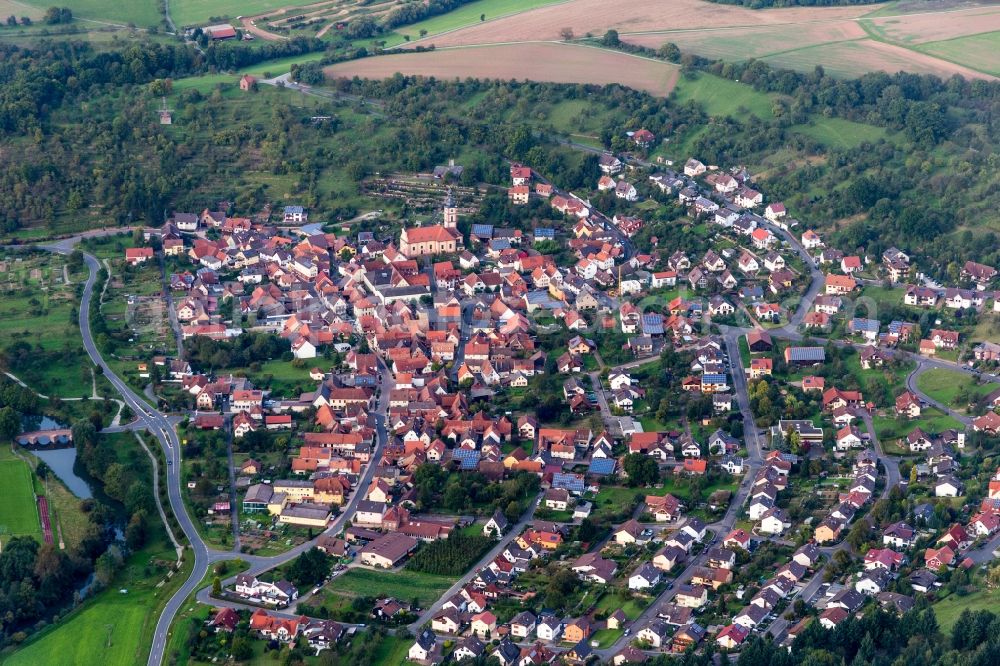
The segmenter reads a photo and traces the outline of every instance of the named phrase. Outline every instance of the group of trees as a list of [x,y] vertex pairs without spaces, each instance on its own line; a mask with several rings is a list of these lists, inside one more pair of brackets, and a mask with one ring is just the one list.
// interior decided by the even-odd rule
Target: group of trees
[[764,638],[756,636],[744,647],[737,662],[738,666],[777,666],[839,664],[859,665],[905,663],[922,666],[983,666],[1000,662],[1000,617],[988,610],[964,611],[951,631],[950,640],[943,640],[934,611],[919,602],[917,608],[900,616],[879,610],[867,612],[860,619],[851,616],[832,630],[825,629],[816,621],[811,622],[796,638],[790,651],[780,648]]
[[389,30],[401,26],[416,23],[428,18],[449,12],[474,0],[430,0],[426,2],[410,2],[399,4],[382,19],[382,26]]
[[417,506],[420,511],[440,506],[454,512],[479,513],[489,514],[498,509],[502,511],[510,522],[516,522],[527,508],[527,504],[537,492],[539,481],[537,475],[525,472],[520,472],[501,482],[492,482],[479,472],[450,473],[439,465],[427,463],[417,468],[413,478],[414,488],[417,493]]
[[285,574],[290,582],[300,588],[305,588],[321,583],[330,572],[333,558],[314,546],[295,559],[286,569]]
[[[127,552],[140,547],[147,541],[147,521],[152,502],[148,462],[137,450],[132,457],[120,455],[105,438],[101,438],[91,421],[81,421],[73,425],[74,441],[78,449],[78,463],[94,482],[96,498],[81,501],[80,508],[85,517],[86,526],[78,543],[71,543],[64,551],[54,544],[40,544],[35,538],[27,536],[15,537],[6,542],[0,557],[0,646],[22,642],[30,633],[57,619],[76,600],[76,590],[88,575],[94,574],[94,590],[109,584],[122,565]],[[6,410],[34,408],[27,395],[3,381],[0,385],[0,424]],[[115,542],[115,526],[124,529],[124,542]],[[40,465],[38,473],[43,476],[48,471]]]
[[456,576],[463,574],[477,561],[494,541],[482,534],[470,534],[454,529],[446,539],[438,539],[422,546],[407,564],[407,569],[433,574]]
[[245,333],[229,340],[214,340],[203,336],[192,338],[185,346],[185,356],[193,364],[201,368],[230,368],[247,367],[252,363],[259,363],[281,357],[290,351],[289,342],[277,336],[259,333]]
[[71,9],[66,7],[57,7],[53,6],[48,9],[44,16],[44,20],[47,25],[67,24],[73,22],[73,15]]
[[227,41],[210,43],[204,52],[204,64],[208,67],[224,70],[235,70],[271,60],[326,50],[327,43],[318,38],[296,37],[288,40],[268,41],[250,48],[238,42]]

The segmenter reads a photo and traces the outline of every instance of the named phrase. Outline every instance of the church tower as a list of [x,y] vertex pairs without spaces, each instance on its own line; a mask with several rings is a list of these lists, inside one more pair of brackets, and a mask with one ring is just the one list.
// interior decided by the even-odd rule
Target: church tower
[[458,222],[458,212],[451,189],[449,188],[444,205],[443,212],[443,226],[447,228],[457,228]]

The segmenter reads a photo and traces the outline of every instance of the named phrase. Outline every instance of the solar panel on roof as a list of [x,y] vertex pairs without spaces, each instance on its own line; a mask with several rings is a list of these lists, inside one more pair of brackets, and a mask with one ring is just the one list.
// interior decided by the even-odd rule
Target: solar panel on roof
[[615,468],[616,463],[614,459],[610,458],[593,458],[587,472],[594,474],[607,475],[613,473]]

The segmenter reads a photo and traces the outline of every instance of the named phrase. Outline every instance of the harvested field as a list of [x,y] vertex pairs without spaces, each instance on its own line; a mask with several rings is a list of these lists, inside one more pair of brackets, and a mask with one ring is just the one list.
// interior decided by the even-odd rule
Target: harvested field
[[589,32],[599,35],[612,28],[622,32],[643,32],[663,30],[700,29],[708,27],[750,26],[810,23],[818,19],[827,20],[849,19],[860,16],[872,9],[864,6],[754,10],[696,0],[674,0],[668,3],[661,0],[574,0],[565,3],[543,7],[516,15],[464,28],[426,40],[439,47],[446,46],[495,43],[499,42],[558,39],[563,28],[571,28],[576,36],[582,36]]
[[334,78],[360,77],[378,79],[390,77],[396,73],[448,79],[472,77],[485,79],[522,80],[530,76],[531,80],[561,83],[620,84],[663,97],[672,90],[677,81],[678,69],[671,64],[585,46],[555,43],[527,44],[485,46],[373,57],[336,64],[325,69],[327,76]]
[[887,41],[904,45],[912,45],[944,40],[1000,30],[1000,5],[964,9],[875,18],[862,20],[866,27],[876,36]]
[[44,15],[44,9],[40,7],[30,5],[19,0],[0,0],[0,18],[5,20],[8,16],[13,15],[20,17],[25,16],[34,20],[41,19]]
[[682,51],[694,53],[706,57],[736,61],[752,58],[759,58],[780,52],[823,44],[864,38],[868,35],[857,22],[849,20],[836,21],[820,21],[796,25],[792,30],[787,25],[777,26],[760,26],[671,31],[622,35],[622,41],[652,48],[658,48],[668,42],[675,43]]
[[946,78],[956,74],[979,79],[995,71],[991,38],[968,43],[968,57],[961,44],[928,48],[932,43],[1000,30],[1000,6],[941,1],[920,3],[923,11],[901,13],[892,5],[875,10],[868,6],[789,8],[755,10],[694,0],[571,0],[412,41],[408,48],[418,42],[442,47],[555,41],[567,27],[578,38],[589,34],[597,36],[616,28],[625,42],[656,48],[672,41],[685,51],[708,57],[737,61],[752,58],[765,59],[779,66],[808,71],[820,63],[831,75],[854,76],[873,71],[930,73]]
[[920,74],[931,74],[947,78],[957,73],[969,79],[982,78],[994,78],[986,74],[921,53],[898,46],[867,39],[813,47],[762,58],[775,66],[792,69],[810,69],[816,64],[821,64],[828,73],[838,76],[851,77],[872,71],[883,71],[891,73],[902,71]]

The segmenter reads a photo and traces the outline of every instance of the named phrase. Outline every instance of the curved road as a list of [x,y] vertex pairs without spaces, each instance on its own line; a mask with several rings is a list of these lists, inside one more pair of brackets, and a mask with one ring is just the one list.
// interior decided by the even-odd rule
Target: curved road
[[[314,539],[277,556],[263,557],[240,554],[236,551],[218,551],[210,549],[199,534],[183,503],[180,474],[181,448],[180,442],[170,418],[147,403],[113,371],[101,355],[94,341],[89,319],[94,285],[101,266],[94,256],[84,253],[88,274],[82,294],[78,320],[84,347],[88,355],[136,415],[136,426],[153,434],[160,443],[166,462],[166,479],[169,504],[194,554],[193,568],[188,578],[168,601],[157,621],[152,644],[147,662],[148,666],[157,666],[162,662],[169,634],[169,628],[178,610],[199,585],[213,562],[239,557],[251,563],[250,573],[260,573],[291,560],[314,545]],[[380,390],[377,411],[375,415],[377,443],[372,453],[372,462],[378,459],[388,439],[385,424],[385,414],[388,408],[390,373],[380,360]],[[352,516],[375,472],[376,466],[373,462],[367,468],[344,511],[324,533],[336,533]],[[69,254],[82,235],[38,246],[45,250],[61,254]]]
[[[201,537],[186,510],[181,494],[180,463],[180,442],[169,417],[149,405],[115,374],[101,356],[93,340],[89,319],[93,291],[100,265],[94,256],[83,253],[89,274],[85,284],[79,311],[79,322],[85,350],[136,415],[136,426],[145,428],[158,439],[167,462],[167,487],[170,506],[194,553],[194,565],[188,578],[169,600],[158,620],[148,660],[148,666],[157,666],[162,662],[172,621],[185,600],[194,592],[213,562],[239,557],[251,563],[250,574],[259,574],[294,558],[312,546],[312,540],[275,557],[246,556],[235,550],[217,551],[209,549]],[[723,519],[709,526],[721,533],[730,531],[749,490],[749,482],[762,462],[760,432],[754,424],[738,349],[738,338],[751,329],[742,327],[723,328],[723,337],[734,380],[734,388],[745,425],[745,436],[749,450],[748,469],[745,479]],[[380,360],[380,394],[375,415],[377,443],[372,458],[345,509],[324,533],[336,533],[352,518],[368,484],[374,475],[377,460],[388,438],[385,426],[391,375]],[[823,285],[823,273],[787,230],[773,228],[792,244],[810,269],[810,284],[786,326],[770,330],[772,336],[797,341],[803,337],[796,329]],[[923,399],[968,423],[968,417],[960,417],[916,390],[914,377],[928,367],[942,367],[974,375],[980,373],[959,364],[897,351],[894,355],[914,358],[918,368],[908,377],[907,385]],[[53,252],[68,254],[82,237],[99,233],[117,233],[119,228],[63,239],[40,247]],[[898,467],[883,451],[875,438],[879,458],[887,466],[887,489],[898,483]],[[650,619],[660,603],[672,596],[673,590],[666,590],[633,624],[637,626]],[[609,654],[623,646],[627,639],[623,637],[614,645],[599,653]],[[676,581],[685,582],[698,560],[689,565]],[[652,358],[643,358],[618,367],[622,369],[650,362]],[[622,239],[626,257],[634,251],[628,239]],[[617,229],[605,218],[606,225],[613,234]],[[205,590],[198,597],[200,601],[209,601]],[[865,421],[874,438],[869,414]],[[989,376],[988,381],[1000,382],[999,378]]]

